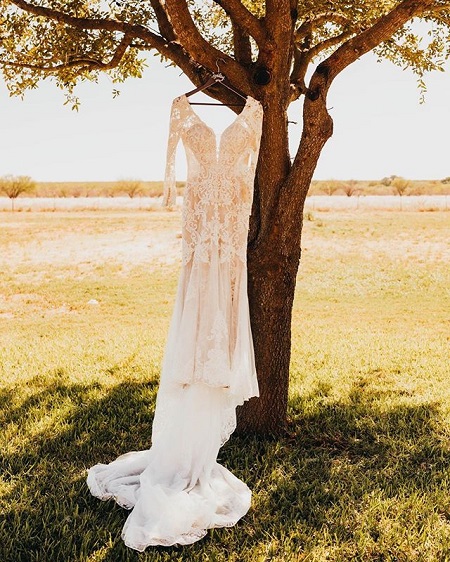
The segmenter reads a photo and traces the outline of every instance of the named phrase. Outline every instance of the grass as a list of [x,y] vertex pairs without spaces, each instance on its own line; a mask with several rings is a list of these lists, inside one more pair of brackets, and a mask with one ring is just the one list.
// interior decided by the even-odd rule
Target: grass
[[305,225],[302,262],[294,311],[292,373],[289,412],[292,433],[278,442],[234,437],[221,451],[219,460],[253,488],[253,509],[235,528],[212,530],[204,540],[185,548],[154,548],[141,555],[124,547],[119,535],[127,513],[112,502],[103,503],[91,497],[85,484],[85,469],[96,462],[107,462],[125,451],[148,448],[161,359],[178,277],[179,214],[151,212],[3,214],[0,229],[0,562],[229,561],[233,562],[348,561],[446,562],[450,560],[450,370],[449,361],[450,257],[448,213],[310,213]]

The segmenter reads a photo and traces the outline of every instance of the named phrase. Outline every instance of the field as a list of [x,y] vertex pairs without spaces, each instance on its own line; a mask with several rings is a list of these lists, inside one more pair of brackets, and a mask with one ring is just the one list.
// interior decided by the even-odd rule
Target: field
[[127,513],[112,502],[103,503],[91,497],[85,484],[85,469],[95,463],[109,461],[125,451],[148,448],[160,365],[177,282],[180,246],[180,213],[172,211],[104,211],[0,213],[0,529],[0,562],[182,562],[358,562],[450,562],[450,217],[449,212],[309,211],[305,222],[302,261],[294,313],[290,403],[290,435],[276,441],[233,437],[220,452],[220,460],[253,489],[253,508],[235,528],[213,530],[204,540],[185,548],[155,548],[141,555],[124,547],[119,535]]
[[[131,198],[122,196],[104,197],[20,197],[12,202],[6,197],[0,197],[0,211],[11,211],[13,203],[16,212],[25,212],[42,211],[47,212],[84,211],[134,211],[141,210],[152,211],[161,210],[161,196],[155,196],[151,197],[141,196]],[[450,211],[450,195],[412,195],[408,196],[382,195],[359,195],[350,197],[343,195],[325,195],[312,195],[307,198],[305,207],[306,211],[363,211],[367,210],[418,211],[424,212],[435,211]],[[183,197],[179,196],[176,201],[181,205]]]
[[[20,205],[22,198],[38,198],[49,199],[59,207],[64,204],[63,199],[84,199],[107,198],[111,200],[118,198],[128,198],[132,199],[161,197],[163,190],[163,181],[145,181],[135,178],[129,178],[111,182],[35,182],[31,187],[31,191],[26,190],[18,199],[19,207],[27,208],[28,203]],[[441,196],[450,195],[450,177],[431,180],[410,180],[395,176],[374,180],[313,180],[310,187],[309,196],[337,195],[350,197],[363,196],[397,195],[414,196]],[[0,179],[0,195],[7,196],[7,186],[6,191]],[[180,194],[182,194],[185,182],[181,181],[176,183]]]

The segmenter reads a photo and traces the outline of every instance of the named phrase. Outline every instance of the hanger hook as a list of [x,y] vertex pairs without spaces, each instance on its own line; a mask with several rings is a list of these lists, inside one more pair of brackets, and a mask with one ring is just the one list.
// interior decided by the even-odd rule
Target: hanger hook
[[223,63],[227,62],[222,58],[218,58],[216,61],[216,63],[217,73],[221,74],[221,71],[219,65],[219,61],[223,62]]

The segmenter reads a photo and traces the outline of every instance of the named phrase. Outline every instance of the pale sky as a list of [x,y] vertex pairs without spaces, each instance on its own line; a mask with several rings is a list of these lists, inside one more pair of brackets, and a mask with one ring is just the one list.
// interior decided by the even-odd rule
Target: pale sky
[[[51,81],[43,82],[38,90],[27,93],[24,101],[9,97],[4,83],[0,80],[0,174],[28,175],[38,181],[112,181],[130,177],[146,180],[163,180],[171,100],[193,87],[178,69],[164,67],[156,57],[150,57],[143,79],[130,79],[125,84],[113,85],[106,76],[97,84],[82,84],[77,91],[82,103],[78,113],[63,105],[64,96]],[[377,63],[374,56],[369,54],[343,72],[335,81],[329,95],[330,112],[334,120],[334,135],[325,147],[315,175],[315,179],[377,179],[393,174],[413,179],[440,179],[450,175],[450,63],[445,73],[432,73],[427,78],[428,91],[425,105],[419,105],[419,93],[414,75],[409,71],[403,71],[390,63]],[[234,117],[227,108],[195,106],[196,110],[219,134]],[[290,109],[290,119],[299,123],[290,126],[292,154],[298,142],[301,116],[300,106],[297,101]],[[177,170],[178,179],[185,179],[184,155],[179,151]],[[112,99],[112,88],[117,88],[122,92],[118,98]],[[200,93],[194,100],[201,101]]]

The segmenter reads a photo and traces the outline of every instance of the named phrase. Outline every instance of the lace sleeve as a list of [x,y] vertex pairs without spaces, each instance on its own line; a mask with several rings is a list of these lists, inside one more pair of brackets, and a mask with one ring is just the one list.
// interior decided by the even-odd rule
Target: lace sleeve
[[253,184],[254,175],[259,155],[261,137],[262,133],[263,112],[262,105],[256,99],[248,120],[248,124],[252,132],[249,148],[249,168],[248,172],[251,179],[251,184]]
[[167,150],[165,176],[162,206],[173,206],[176,202],[176,195],[175,160],[176,150],[180,137],[180,110],[177,103],[180,98],[176,98],[173,102],[171,111],[169,135]]
[[260,144],[262,132],[263,113],[263,109],[261,104],[258,101],[255,108],[254,118],[251,123],[252,131],[253,129],[252,150],[252,160],[255,166],[259,155]]

